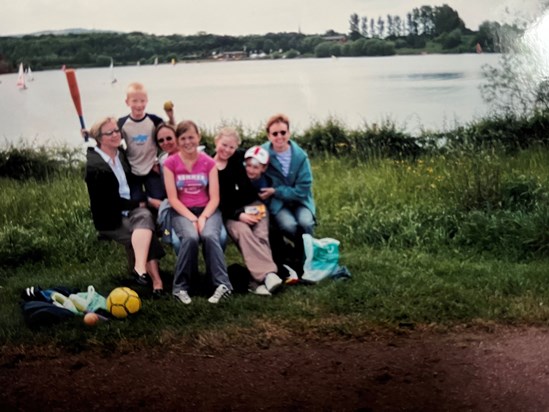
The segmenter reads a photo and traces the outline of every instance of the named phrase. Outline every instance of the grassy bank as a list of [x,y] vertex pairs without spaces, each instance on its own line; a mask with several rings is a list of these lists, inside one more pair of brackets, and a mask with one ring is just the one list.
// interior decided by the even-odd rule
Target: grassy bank
[[[314,286],[287,287],[281,294],[269,299],[252,296],[237,296],[224,306],[214,306],[199,298],[186,307],[171,301],[145,300],[140,314],[126,321],[114,321],[89,329],[79,319],[39,332],[29,330],[23,323],[18,304],[20,291],[31,284],[45,287],[64,285],[84,289],[91,284],[104,295],[125,281],[127,270],[124,252],[113,243],[98,240],[92,224],[82,170],[78,168],[63,168],[42,180],[36,176],[25,180],[1,178],[0,221],[0,344],[54,344],[74,350],[98,346],[106,349],[136,342],[190,344],[200,347],[214,347],[229,343],[250,341],[263,346],[296,335],[316,337],[361,337],[378,327],[412,327],[486,323],[539,323],[549,320],[549,167],[549,149],[533,146],[527,149],[510,152],[492,148],[422,155],[396,160],[379,156],[361,160],[355,157],[316,156],[312,160],[315,178],[314,189],[319,211],[318,237],[334,237],[341,240],[341,262],[353,273],[350,281],[327,281]],[[168,256],[160,263],[164,275],[168,280],[176,258],[167,247]],[[241,261],[237,252],[232,244],[226,254],[228,264]]]

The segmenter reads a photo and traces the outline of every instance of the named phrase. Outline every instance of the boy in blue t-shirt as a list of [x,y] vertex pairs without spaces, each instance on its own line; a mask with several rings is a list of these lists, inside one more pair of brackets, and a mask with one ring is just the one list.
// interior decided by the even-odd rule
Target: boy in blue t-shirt
[[136,176],[135,182],[130,186],[131,198],[135,200],[146,201],[150,198],[162,199],[166,197],[163,181],[161,176],[157,157],[158,149],[154,137],[155,128],[164,121],[159,117],[145,112],[148,101],[148,95],[142,83],[133,82],[128,86],[125,102],[131,110],[130,114],[118,119],[118,127],[127,146],[127,157],[131,167],[132,174]]

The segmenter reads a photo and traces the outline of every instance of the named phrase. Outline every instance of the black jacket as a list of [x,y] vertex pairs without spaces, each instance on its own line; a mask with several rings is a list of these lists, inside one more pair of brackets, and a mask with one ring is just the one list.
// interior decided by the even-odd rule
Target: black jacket
[[[119,194],[119,183],[114,173],[110,167],[96,151],[92,148],[88,148],[87,155],[86,174],[85,179],[87,186],[90,199],[91,210],[95,228],[99,231],[115,230],[121,225],[122,217],[122,211],[129,210],[139,207],[138,201],[121,198]],[[119,149],[120,159],[125,172],[129,184],[132,176],[130,167],[123,150]]]
[[256,190],[247,176],[244,164],[244,150],[238,149],[229,159],[226,168],[218,173],[219,177],[220,195],[220,209],[224,219],[238,220],[240,213],[244,212],[244,207],[258,201],[261,201]]

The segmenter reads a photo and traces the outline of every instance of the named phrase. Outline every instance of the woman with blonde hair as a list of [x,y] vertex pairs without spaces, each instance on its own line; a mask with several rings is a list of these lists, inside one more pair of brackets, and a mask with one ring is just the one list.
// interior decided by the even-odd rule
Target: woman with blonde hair
[[95,227],[101,235],[124,245],[131,259],[135,263],[132,272],[133,277],[138,284],[145,285],[149,284],[149,275],[152,280],[153,296],[159,297],[164,294],[162,281],[160,276],[158,261],[165,253],[156,236],[154,219],[145,202],[130,199],[130,184],[133,177],[124,151],[120,148],[122,137],[115,118],[107,117],[94,124],[90,131],[91,136],[96,140],[98,146],[88,148],[85,179],[89,193],[92,215]]
[[[268,156],[266,151],[260,147],[256,148],[260,153],[253,151],[248,157],[239,149],[240,139],[237,131],[232,128],[226,127],[221,129],[215,138],[216,154],[214,158],[219,173],[220,189],[220,206],[227,230],[234,241],[238,246],[253,280],[249,283],[249,291],[258,295],[269,296],[283,284],[277,273],[277,266],[273,260],[269,242],[269,218],[265,205],[259,197],[257,190],[248,176],[244,162],[251,162],[261,158],[265,169],[268,162]],[[263,209],[264,213],[255,212]],[[261,152],[263,158],[258,156]]]

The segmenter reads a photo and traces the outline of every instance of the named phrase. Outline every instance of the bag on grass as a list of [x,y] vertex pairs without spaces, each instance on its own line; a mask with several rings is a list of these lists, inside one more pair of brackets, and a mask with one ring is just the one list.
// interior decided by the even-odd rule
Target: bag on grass
[[328,277],[330,277],[339,270],[339,248],[340,242],[332,238],[315,239],[310,234],[303,234],[305,258],[304,269],[302,279],[311,282],[318,282]]
[[22,311],[24,319],[28,326],[32,328],[35,328],[43,326],[50,326],[66,320],[73,317],[74,313],[67,309],[57,306],[52,303],[41,301],[27,301],[22,304]]

